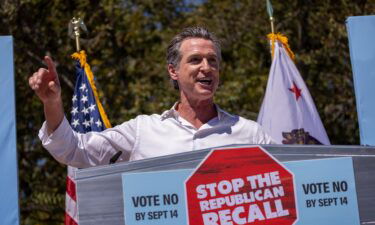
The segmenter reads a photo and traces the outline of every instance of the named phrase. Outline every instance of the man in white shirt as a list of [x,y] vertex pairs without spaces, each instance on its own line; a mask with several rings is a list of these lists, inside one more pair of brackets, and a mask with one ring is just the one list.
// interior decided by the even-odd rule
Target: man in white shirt
[[73,131],[65,117],[62,105],[61,92],[58,76],[54,63],[50,57],[44,57],[49,69],[41,68],[29,78],[29,84],[43,103],[46,121],[41,128],[39,136],[44,146],[58,161],[72,166],[81,168],[103,164],[108,164],[110,158],[119,151],[123,152],[118,161],[134,160],[231,144],[272,144],[272,139],[262,131],[261,127],[255,122],[227,113],[214,104],[213,98],[219,83],[219,72],[221,57],[220,43],[214,35],[202,27],[192,27],[184,30],[173,38],[167,50],[167,69],[175,87],[180,93],[180,100],[169,110],[160,115],[155,114],[150,116],[142,115],[115,127],[101,132],[91,132],[84,134],[80,134]]

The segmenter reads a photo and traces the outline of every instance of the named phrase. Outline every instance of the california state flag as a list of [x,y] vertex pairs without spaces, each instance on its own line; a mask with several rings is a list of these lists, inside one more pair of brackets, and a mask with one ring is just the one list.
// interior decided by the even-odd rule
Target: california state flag
[[310,94],[305,84],[292,59],[294,56],[288,45],[287,38],[279,34],[272,34],[268,36],[271,41],[273,56],[272,66],[271,67],[265,95],[258,118],[258,122],[263,128],[276,142],[286,144],[320,144],[329,145],[330,142]]

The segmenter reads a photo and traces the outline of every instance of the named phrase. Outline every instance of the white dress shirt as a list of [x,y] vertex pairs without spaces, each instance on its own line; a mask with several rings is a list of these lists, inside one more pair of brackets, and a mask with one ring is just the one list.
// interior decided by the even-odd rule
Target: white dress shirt
[[101,132],[91,132],[84,134],[77,133],[72,130],[69,123],[65,117],[60,125],[52,134],[48,135],[45,121],[39,132],[39,136],[44,147],[52,154],[54,158],[60,162],[74,167],[83,168],[98,165],[108,164],[111,157],[118,151],[123,152],[118,161],[136,160],[166,155],[203,149],[232,144],[269,144],[273,143],[271,137],[267,135],[257,123],[239,116],[232,115],[216,106],[218,114],[218,116],[212,119],[198,129],[177,114],[179,113],[173,108],[160,115],[156,114],[150,115],[141,115],[137,117],[112,128],[107,129]]

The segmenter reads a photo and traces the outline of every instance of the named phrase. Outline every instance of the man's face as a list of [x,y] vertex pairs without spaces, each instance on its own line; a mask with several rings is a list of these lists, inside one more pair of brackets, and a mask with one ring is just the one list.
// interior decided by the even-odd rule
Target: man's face
[[219,57],[215,51],[215,47],[212,41],[199,38],[190,38],[192,39],[187,39],[182,42],[180,48],[181,59],[178,67],[174,69],[172,65],[167,66],[172,79],[177,81],[180,89],[181,95],[185,95],[186,98],[190,100],[199,100],[197,101],[212,99],[215,92],[218,86],[219,80]]

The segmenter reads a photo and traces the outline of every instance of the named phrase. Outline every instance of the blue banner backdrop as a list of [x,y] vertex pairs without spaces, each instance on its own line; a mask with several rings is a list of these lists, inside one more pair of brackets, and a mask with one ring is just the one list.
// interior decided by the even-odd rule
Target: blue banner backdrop
[[0,36],[0,116],[0,146],[1,144],[0,153],[0,224],[5,225],[12,225],[19,224],[18,184],[17,158],[16,145],[16,129],[15,110],[14,75],[13,52],[13,41],[11,36]]
[[374,85],[375,81],[375,68],[374,64],[375,60],[375,47],[374,43],[375,27],[375,15],[371,16],[361,16],[349,17],[347,20],[347,24],[351,61],[353,73],[356,97],[360,135],[360,141],[361,145],[368,145],[375,146],[375,103],[374,99],[375,93]]

